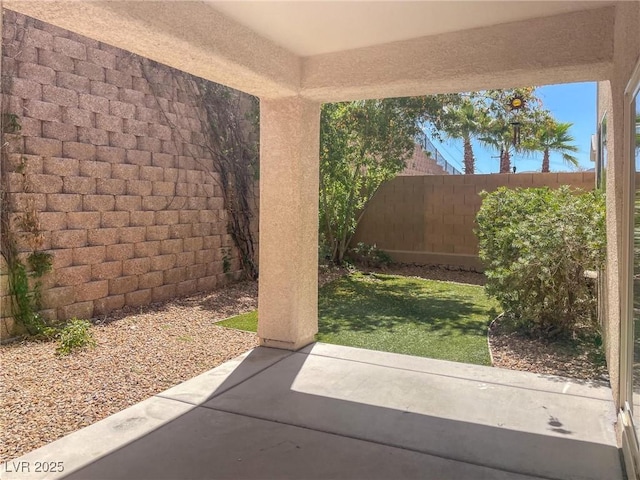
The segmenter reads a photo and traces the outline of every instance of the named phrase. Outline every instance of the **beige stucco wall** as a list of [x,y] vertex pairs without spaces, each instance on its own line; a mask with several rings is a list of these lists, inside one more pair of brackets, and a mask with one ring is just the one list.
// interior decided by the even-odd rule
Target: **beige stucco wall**
[[624,184],[629,181],[630,165],[625,161],[624,148],[624,92],[634,67],[640,55],[640,4],[636,2],[619,2],[616,7],[614,42],[614,62],[610,80],[598,84],[598,121],[607,113],[607,163],[606,180],[607,202],[607,294],[608,302],[606,326],[607,330],[607,358],[614,398],[620,408],[620,371],[621,363],[627,360],[620,357],[621,327],[621,310],[622,292],[627,284],[623,276],[622,262],[628,261],[622,250],[623,240],[623,225],[628,219],[624,218]]
[[360,98],[378,98],[388,96],[404,96],[513,87],[573,81],[597,80],[606,77],[613,46],[612,28],[615,13],[612,7],[605,8],[463,31],[391,43],[386,45],[315,56],[303,60],[302,88],[305,95],[325,101],[339,101]]
[[298,97],[260,101],[261,140],[260,213],[260,265],[259,308],[260,316],[258,332],[263,346],[296,350],[312,342],[317,331],[318,306],[317,259],[318,233],[320,104]]
[[552,188],[567,185],[589,191],[595,187],[594,172],[571,173],[536,173],[475,175],[454,175],[397,177],[381,186],[367,207],[352,241],[352,245],[361,242],[372,245],[388,252],[394,260],[407,263],[452,265],[481,270],[482,265],[478,257],[478,243],[474,230],[476,226],[475,219],[482,202],[479,192],[492,191],[502,186],[513,188],[521,188],[548,186]]

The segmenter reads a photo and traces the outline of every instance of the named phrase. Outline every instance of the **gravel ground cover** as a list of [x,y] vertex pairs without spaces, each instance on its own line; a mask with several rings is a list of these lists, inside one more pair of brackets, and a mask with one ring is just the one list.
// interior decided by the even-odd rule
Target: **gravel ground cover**
[[[96,325],[92,330],[98,346],[63,357],[55,356],[56,343],[17,342],[0,346],[0,461],[10,460],[130,406],[170,387],[206,371],[256,346],[259,342],[255,334],[219,327],[214,322],[257,309],[257,282],[242,282],[220,290],[138,309],[127,309],[96,320]],[[504,333],[496,328],[490,332],[489,341],[495,366],[544,374],[562,375],[601,384],[607,381],[605,368],[591,361],[591,350],[586,349],[578,353],[533,339],[528,339]],[[484,284],[484,274],[456,269],[398,265],[375,271],[392,274],[480,285]],[[339,277],[347,270],[331,268],[322,270],[319,279],[320,286]]]
[[224,289],[135,310],[125,310],[109,317],[100,318],[92,331],[98,346],[62,358],[55,354],[56,342],[43,343],[24,341],[0,346],[0,461],[10,460],[139,402],[170,387],[206,371],[258,345],[257,335],[216,326],[214,322],[257,307],[257,283],[243,282]]

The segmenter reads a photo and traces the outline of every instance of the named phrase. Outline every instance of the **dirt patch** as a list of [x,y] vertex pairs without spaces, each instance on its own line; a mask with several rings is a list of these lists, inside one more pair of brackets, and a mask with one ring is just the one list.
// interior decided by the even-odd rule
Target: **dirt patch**
[[387,267],[374,269],[372,268],[366,270],[369,271],[394,275],[410,276],[433,280],[445,281],[478,285],[483,285],[487,282],[484,274],[455,267],[448,267],[436,265],[431,265],[423,266],[407,264],[393,264]]
[[515,332],[510,332],[501,325],[499,321],[494,321],[489,328],[488,340],[494,367],[525,371],[535,373],[567,377],[583,383],[601,386],[609,386],[609,378],[606,366],[603,360],[601,349],[591,341],[581,340],[550,341],[538,338],[530,338]]

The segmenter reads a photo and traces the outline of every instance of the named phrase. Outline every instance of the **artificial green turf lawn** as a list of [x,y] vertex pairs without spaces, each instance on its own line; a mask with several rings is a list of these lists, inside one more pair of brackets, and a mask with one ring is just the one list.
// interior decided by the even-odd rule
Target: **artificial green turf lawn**
[[[486,334],[488,325],[497,313],[498,304],[486,296],[483,288],[479,286],[387,275],[354,273],[326,285],[319,292],[319,332],[315,338],[320,342],[484,365],[490,365]],[[219,322],[221,326],[256,332],[257,328],[257,312],[251,312]]]
[[229,318],[216,324],[222,326],[246,331],[257,332],[258,313],[257,309],[253,311]]

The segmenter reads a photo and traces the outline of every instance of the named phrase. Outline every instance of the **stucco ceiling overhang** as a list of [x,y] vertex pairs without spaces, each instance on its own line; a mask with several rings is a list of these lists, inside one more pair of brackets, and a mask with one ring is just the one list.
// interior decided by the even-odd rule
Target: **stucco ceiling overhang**
[[486,1],[441,1],[381,1],[359,0],[335,1],[288,1],[258,0],[232,1],[207,0],[215,9],[297,55],[304,57],[349,50],[416,38],[472,29],[602,7],[614,3],[610,1],[516,1],[510,0]]
[[475,2],[257,2],[153,1],[3,0],[6,7],[197,75],[264,97],[302,95],[321,101],[407,95],[556,82],[605,79],[609,75],[613,53],[614,3],[588,1],[528,2],[485,1]]

